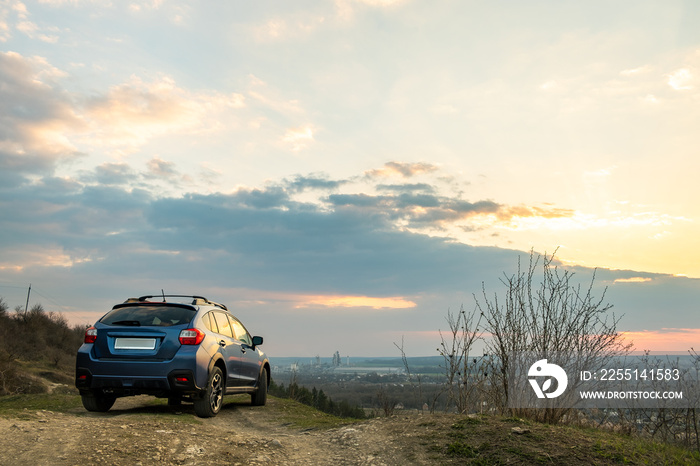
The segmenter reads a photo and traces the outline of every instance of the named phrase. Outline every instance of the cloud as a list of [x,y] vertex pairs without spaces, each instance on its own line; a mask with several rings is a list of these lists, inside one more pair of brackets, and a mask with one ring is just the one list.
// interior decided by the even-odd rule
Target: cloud
[[[30,251],[35,249],[31,244],[36,244],[40,249],[48,245],[71,257],[84,257],[87,251],[94,249],[108,250],[113,241],[109,238],[113,233],[127,229],[134,230],[142,229],[143,212],[151,197],[145,191],[117,185],[109,186],[88,186],[74,180],[61,178],[45,177],[40,180],[10,188],[2,186],[3,197],[11,195],[12,202],[1,203],[3,254],[14,249]],[[16,265],[26,266],[26,262],[19,260]],[[12,254],[18,258],[22,255]]]
[[290,145],[292,151],[296,152],[306,148],[311,143],[314,141],[313,133],[313,129],[311,125],[305,125],[300,127],[288,129],[283,138],[284,142]]
[[693,89],[693,85],[691,84],[693,81],[693,76],[690,70],[686,68],[682,68],[668,75],[668,84],[672,89],[677,90],[688,90]]
[[0,270],[7,270],[19,272],[28,267],[34,267],[39,266],[53,268],[58,267],[67,268],[90,259],[84,258],[81,259],[73,257],[69,254],[61,247],[48,245],[49,246],[39,246],[28,252],[23,253],[15,252],[10,252],[4,256],[0,264]]
[[649,282],[653,279],[649,277],[631,277],[627,278],[619,278],[614,280],[614,283],[644,283]]
[[287,99],[282,96],[279,90],[271,88],[268,83],[254,75],[249,75],[249,87],[247,93],[252,99],[258,102],[276,113],[287,116],[298,115],[303,113],[303,109],[297,99]]
[[624,70],[620,72],[620,75],[625,76],[631,76],[640,75],[648,73],[653,69],[650,65],[645,65],[640,67],[629,69]]
[[[468,200],[445,191],[437,167],[424,163],[389,162],[382,169],[366,171],[364,175],[385,170],[397,177],[430,176],[424,183],[384,184],[367,184],[367,180],[384,181],[384,175],[354,177],[336,180],[321,174],[299,175],[260,187],[240,187],[230,193],[167,195],[153,184],[153,178],[164,178],[177,185],[184,179],[174,162],[153,156],[141,173],[125,163],[104,163],[75,180],[46,179],[23,188],[27,200],[19,199],[6,214],[28,220],[22,212],[42,210],[53,214],[27,222],[36,231],[51,231],[51,241],[69,254],[75,249],[77,257],[84,257],[95,248],[118,262],[127,257],[125,250],[138,250],[140,258],[166,251],[188,256],[191,264],[200,263],[200,258],[217,258],[212,262],[227,271],[229,261],[237,271],[248,270],[237,277],[249,286],[261,286],[248,278],[258,276],[275,277],[278,285],[286,281],[303,287],[303,277],[316,267],[333,271],[320,280],[342,277],[350,282],[357,281],[352,267],[345,269],[340,264],[368,261],[374,265],[371,272],[363,272],[367,282],[351,291],[360,296],[375,296],[366,292],[367,283],[386,283],[396,273],[390,265],[404,262],[404,250],[444,248],[453,241],[455,228],[473,230],[499,224],[506,225],[523,218],[544,220],[570,217],[572,211],[551,206],[511,206],[491,200]],[[26,234],[10,227],[6,232],[20,245]],[[295,258],[305,254],[311,259],[300,268]],[[39,200],[28,195],[31,189],[41,196]],[[307,290],[313,292],[328,291],[329,282],[322,290]],[[100,237],[105,238],[105,245],[100,248]],[[380,248],[386,257],[375,255]],[[428,239],[427,233],[441,237]],[[309,283],[320,283],[317,277]]]
[[[235,284],[244,287],[303,292],[317,296],[351,296],[398,299],[408,290],[442,288],[452,282],[441,277],[426,278],[421,271],[428,267],[461,268],[459,255],[449,250],[462,248],[447,241],[395,230],[394,224],[403,211],[419,205],[436,205],[435,197],[367,196],[367,206],[358,201],[359,196],[328,209],[328,203],[299,202],[292,198],[303,189],[321,189],[321,194],[345,185],[343,181],[328,180],[317,176],[299,176],[290,183],[285,181],[260,188],[242,187],[229,194],[194,194],[172,197],[135,188],[123,181],[139,175],[125,163],[107,163],[99,166],[81,182],[50,178],[13,190],[13,204],[2,204],[2,247],[19,251],[30,250],[33,243],[53,245],[48,256],[58,258],[41,263],[20,253],[7,255],[2,267],[51,268],[57,265],[95,269],[108,274],[134,274],[133,264],[147,262],[150,266],[141,273],[148,275],[156,273],[165,281],[181,276],[186,263],[189,276],[220,276],[211,285]],[[175,172],[173,166],[159,159],[152,159],[151,168],[167,176]]]
[[401,309],[416,308],[416,303],[401,297],[379,297],[357,296],[322,296],[299,296],[300,302],[294,307],[298,308],[315,307],[338,308],[369,308],[377,310],[382,309]]
[[146,0],[148,1],[136,2],[131,2],[129,5],[129,9],[134,12],[138,12],[142,10],[142,9],[157,10],[162,6],[165,0]]
[[354,0],[360,3],[374,7],[380,7],[384,8],[388,7],[392,7],[406,3],[406,0]]
[[257,43],[269,43],[293,40],[304,40],[321,30],[327,29],[336,31],[355,20],[357,11],[365,7],[386,10],[405,4],[406,0],[336,0],[332,2],[322,3],[313,8],[305,7],[295,11],[293,6],[286,11],[284,15],[276,15],[257,22],[250,26],[245,27],[248,33]]
[[362,193],[358,194],[334,194],[329,196],[328,199],[331,204],[337,207],[358,207],[365,208],[369,207],[374,208],[378,208],[382,206],[391,206],[393,198],[386,196],[377,196]]
[[125,163],[103,163],[95,168],[94,178],[99,184],[106,185],[124,185],[133,180],[135,176],[135,172]]
[[[38,25],[30,21],[23,21],[18,23],[16,27],[18,31],[19,31],[31,38],[35,38],[48,43],[54,43],[58,42],[59,38],[58,36],[54,34],[50,35],[41,33],[41,31]],[[55,32],[58,30],[55,28],[51,28],[51,31]]]
[[0,167],[6,181],[11,182],[9,178],[15,178],[13,184],[21,181],[22,177],[32,174],[50,174],[60,160],[75,157],[78,152],[77,147],[64,135],[82,126],[80,118],[76,115],[69,95],[57,89],[56,80],[63,76],[61,72],[47,63],[45,59],[38,57],[27,58],[13,52],[0,52],[0,99],[3,103],[3,111],[0,115]]
[[254,209],[289,208],[292,204],[286,191],[280,188],[274,187],[270,187],[265,189],[249,188],[239,188],[230,198],[233,203],[241,207]]
[[365,172],[365,176],[370,178],[400,176],[406,178],[410,178],[417,175],[429,173],[436,171],[438,167],[432,164],[423,162],[413,163],[391,162],[387,162],[381,169],[375,169]]
[[[265,329],[275,351],[287,349],[289,329],[297,326],[323,333],[362,331],[368,320],[357,315],[370,315],[377,332],[404,334],[440,327],[446,309],[468,302],[484,281],[489,292],[500,292],[499,277],[506,271],[513,271],[522,252],[462,244],[452,239],[421,234],[421,229],[460,222],[466,226],[485,216],[507,220],[512,215],[557,215],[551,207],[510,206],[490,200],[469,201],[443,192],[440,184],[410,183],[377,189],[362,176],[336,180],[321,174],[298,175],[258,187],[240,187],[229,193],[166,195],[140,178],[146,176],[124,163],[103,163],[79,179],[48,177],[15,188],[1,187],[4,199],[11,193],[12,202],[0,202],[0,280],[57,287],[51,294],[72,303],[72,296],[81,295],[80,309],[101,309],[128,295],[149,293],[163,288],[185,293],[195,291],[231,305],[252,327]],[[682,327],[697,300],[697,281],[624,271],[599,271],[598,280],[609,286],[607,297],[617,312],[626,314],[625,330],[640,331],[647,325]],[[175,166],[153,157],[152,169],[177,174]],[[587,284],[591,271],[579,266],[576,278]],[[631,278],[649,276],[654,280],[631,282]],[[659,309],[675,309],[674,313],[659,314]]]
[[166,134],[179,133],[208,133],[223,129],[221,122],[216,120],[225,112],[245,107],[245,98],[239,94],[224,94],[216,92],[190,92],[178,86],[172,78],[164,76],[149,82],[133,75],[129,82],[114,86],[106,93],[86,100],[84,104],[84,118],[90,129],[79,135],[82,142],[94,146],[115,148],[121,151],[132,152],[153,138]]
[[157,157],[155,157],[148,162],[148,166],[149,172],[156,176],[167,178],[177,175],[177,172],[174,167],[176,165],[172,162],[165,161]]
[[518,218],[558,219],[574,217],[576,213],[573,209],[550,207],[524,206],[513,206],[511,207],[505,207],[498,212],[498,217],[503,220],[512,220]]
[[67,4],[77,5],[81,3],[104,3],[111,6],[111,2],[99,2],[96,0],[40,0],[40,3],[48,4],[54,6],[59,6]]
[[486,222],[490,224],[501,223],[508,224],[513,221],[524,218],[551,219],[572,217],[575,212],[569,209],[531,206],[510,206],[501,204],[491,200],[468,201],[460,197],[435,194],[437,187],[423,184],[415,185],[400,185],[389,187],[385,185],[378,185],[379,190],[394,193],[375,195],[364,193],[351,193],[332,194],[327,197],[328,202],[335,208],[354,209],[362,210],[383,218],[390,223],[396,222],[419,231],[425,228],[443,230],[475,218],[491,219]]
[[8,22],[10,11],[6,4],[2,4],[4,5],[0,5],[0,42],[5,42],[11,37],[10,28]]
[[11,36],[12,23],[13,21],[12,17],[14,16],[14,22],[26,21],[28,14],[26,7],[21,1],[6,0],[0,3],[0,42],[6,42]]
[[422,192],[431,193],[435,192],[435,187],[429,184],[425,183],[414,183],[410,184],[396,184],[390,185],[378,184],[376,187],[377,190],[382,191],[388,191],[408,193],[418,191]]
[[250,33],[255,40],[259,42],[271,42],[302,38],[308,36],[326,23],[327,19],[325,15],[306,12],[288,14],[284,17],[278,16],[265,21],[249,28]]
[[293,180],[285,180],[284,185],[292,192],[303,192],[307,190],[319,189],[328,191],[332,191],[336,190],[345,184],[350,182],[347,180],[330,180],[326,175],[310,175],[306,176],[300,175],[296,175]]
[[[177,86],[174,80],[166,75],[149,82],[133,76],[129,82],[114,86],[104,93],[85,98],[62,90],[61,83],[68,75],[40,57],[26,57],[14,52],[0,52],[0,100],[4,103],[0,118],[0,179],[9,184],[21,184],[27,177],[51,175],[59,163],[89,154],[107,153],[117,155],[132,154],[154,138],[170,134],[209,134],[226,130],[236,112],[245,107],[245,99],[240,93],[192,92]],[[166,164],[151,161],[149,166],[161,175],[174,173],[166,170]],[[294,144],[301,146],[306,141],[302,138]]]
[[13,28],[31,39],[37,39],[46,43],[57,43],[60,37],[56,34],[61,31],[55,25],[44,29],[30,19],[30,14],[25,4],[20,1],[6,0],[0,4],[0,42],[7,42],[12,36],[12,30]]

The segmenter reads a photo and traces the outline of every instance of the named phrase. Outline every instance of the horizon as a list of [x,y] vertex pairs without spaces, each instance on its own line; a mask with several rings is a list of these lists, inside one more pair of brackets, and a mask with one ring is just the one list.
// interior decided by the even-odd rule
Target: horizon
[[[352,360],[359,360],[360,363],[363,360],[402,360],[402,356],[347,356],[341,355],[341,359],[349,358]],[[650,351],[648,355],[651,356],[687,356],[692,359],[694,356],[690,355],[688,351],[684,352],[674,352]],[[271,361],[274,359],[302,359],[315,360],[317,356],[274,356],[268,355]],[[439,355],[422,355],[420,356],[406,356],[407,360],[416,359],[436,358],[434,359],[444,360],[444,357]],[[632,352],[625,356],[645,356],[645,352],[640,350]],[[484,354],[470,354],[468,358],[479,358],[484,357]],[[333,357],[320,356],[320,360],[323,362],[326,360],[332,361]],[[626,357],[624,356],[611,356],[614,357]]]

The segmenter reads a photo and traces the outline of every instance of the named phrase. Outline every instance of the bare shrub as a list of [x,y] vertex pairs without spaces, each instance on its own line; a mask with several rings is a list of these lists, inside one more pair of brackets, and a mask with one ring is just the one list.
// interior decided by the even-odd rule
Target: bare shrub
[[376,394],[379,407],[386,417],[390,417],[393,414],[397,404],[397,402],[388,392],[385,388],[383,384],[381,384]]
[[[552,354],[569,354],[573,366],[593,370],[600,368],[608,357],[629,353],[630,344],[624,344],[622,336],[615,331],[620,318],[607,315],[612,306],[604,302],[605,288],[599,298],[594,297],[593,288],[595,273],[586,287],[573,283],[574,273],[569,270],[561,270],[554,263],[554,255],[540,255],[531,250],[529,264],[524,269],[519,259],[517,273],[500,278],[505,290],[501,298],[496,292],[490,297],[483,283],[481,300],[475,296],[477,308],[484,320],[483,330],[489,337],[485,341],[487,352],[493,356],[492,388],[500,391],[501,411],[510,411],[513,415],[530,417],[540,421],[555,423],[567,414],[566,409],[515,410],[507,408],[512,371],[515,362],[510,359],[518,354],[535,353],[544,358]],[[540,266],[542,273],[539,284],[535,278]]]
[[475,390],[481,387],[483,380],[483,373],[478,368],[476,359],[469,357],[476,341],[482,338],[482,334],[479,329],[482,316],[473,311],[467,314],[462,305],[456,315],[448,310],[446,319],[449,327],[449,332],[446,337],[440,330],[441,342],[438,351],[444,359],[445,381],[445,389],[447,393],[447,402],[453,404],[459,413],[466,413],[476,405],[477,394]]

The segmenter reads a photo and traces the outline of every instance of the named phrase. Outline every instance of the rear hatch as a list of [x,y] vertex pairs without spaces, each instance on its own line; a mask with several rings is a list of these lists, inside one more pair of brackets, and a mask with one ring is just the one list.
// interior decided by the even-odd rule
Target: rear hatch
[[117,305],[96,324],[97,338],[94,344],[94,357],[102,359],[114,359],[139,360],[143,359],[158,360],[171,360],[180,347],[179,337],[181,330],[188,328],[197,311],[196,307],[190,305],[177,303],[138,302],[121,304]]

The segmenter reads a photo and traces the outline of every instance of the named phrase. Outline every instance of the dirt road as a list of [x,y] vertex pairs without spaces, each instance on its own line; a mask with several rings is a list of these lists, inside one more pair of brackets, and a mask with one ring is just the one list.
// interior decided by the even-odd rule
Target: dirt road
[[191,405],[170,407],[150,397],[120,398],[108,413],[89,413],[75,404],[80,402],[74,394],[63,398],[45,398],[40,406],[54,406],[56,410],[35,408],[27,409],[16,401],[0,415],[0,465],[83,465],[87,464],[128,465],[360,465],[378,466],[453,464],[559,464],[568,466],[632,464],[699,464],[700,456],[697,452],[594,429],[534,423],[515,418],[437,413],[428,415],[408,412],[348,424],[295,402],[271,397],[265,407],[251,407],[248,397],[229,398],[219,415],[210,419],[196,418]]
[[82,408],[63,413],[45,410],[24,412],[14,416],[0,418],[0,463],[9,465],[46,464],[56,465],[103,464],[148,465],[155,464],[198,465],[219,464],[238,465],[273,464],[296,465],[356,465],[388,465],[429,463],[425,447],[407,448],[407,442],[398,444],[395,440],[412,436],[410,424],[416,429],[415,423],[391,422],[379,419],[332,428],[299,428],[286,422],[281,400],[271,399],[266,407],[252,407],[244,399],[229,401],[215,418],[207,419],[196,418],[190,405],[174,408],[163,405],[153,406],[147,396],[119,399],[110,413],[87,413]]

